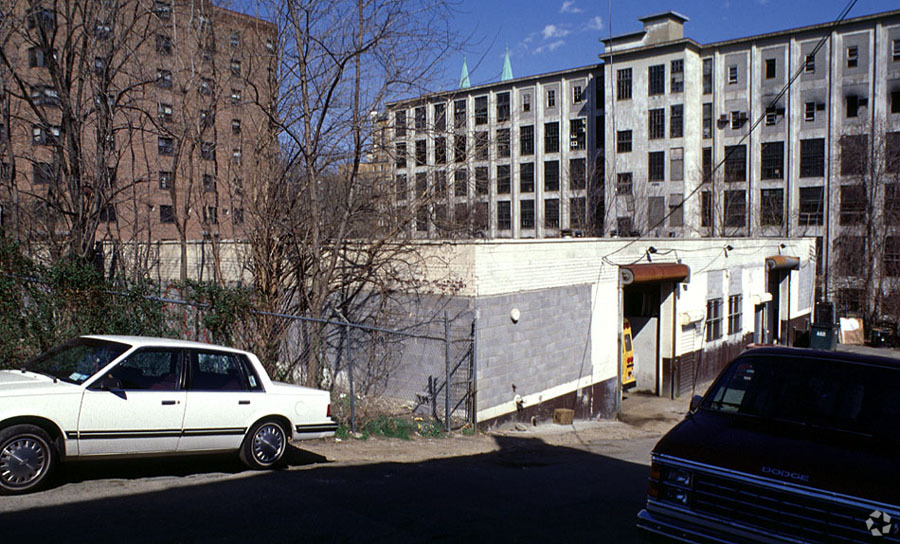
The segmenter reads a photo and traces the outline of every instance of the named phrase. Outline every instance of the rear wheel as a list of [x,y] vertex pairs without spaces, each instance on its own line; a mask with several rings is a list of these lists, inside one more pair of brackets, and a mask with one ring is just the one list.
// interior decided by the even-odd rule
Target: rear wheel
[[240,458],[248,467],[258,470],[272,468],[278,465],[281,461],[288,443],[286,432],[282,424],[274,420],[264,420],[253,426],[245,439],[240,451]]
[[47,481],[56,462],[56,454],[49,434],[38,426],[24,424],[9,427],[0,431],[0,493],[9,495],[27,493],[41,488]]

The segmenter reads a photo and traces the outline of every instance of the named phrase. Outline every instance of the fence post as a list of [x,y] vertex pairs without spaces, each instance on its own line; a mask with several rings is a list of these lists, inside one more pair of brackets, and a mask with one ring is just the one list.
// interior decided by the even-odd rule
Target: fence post
[[351,425],[351,431],[355,433],[356,431],[355,404],[355,396],[353,370],[353,358],[351,344],[351,327],[348,321],[345,326],[346,333],[345,344],[345,358],[348,364],[349,376],[350,413]]
[[477,343],[476,339],[477,327],[477,321],[478,317],[477,312],[473,318],[471,334],[472,336],[472,344],[471,353],[472,361],[471,392],[472,420],[473,426],[473,430],[477,432],[478,417],[477,416]]
[[445,427],[447,432],[451,431],[450,412],[450,369],[451,365],[450,352],[450,327],[448,314],[445,310],[444,314],[445,344]]

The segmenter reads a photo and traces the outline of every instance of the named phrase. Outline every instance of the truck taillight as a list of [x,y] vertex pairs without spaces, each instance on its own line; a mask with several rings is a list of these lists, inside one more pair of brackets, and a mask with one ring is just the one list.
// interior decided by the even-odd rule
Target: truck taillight
[[330,402],[327,406],[327,411],[326,415],[327,417],[331,417],[331,405]]

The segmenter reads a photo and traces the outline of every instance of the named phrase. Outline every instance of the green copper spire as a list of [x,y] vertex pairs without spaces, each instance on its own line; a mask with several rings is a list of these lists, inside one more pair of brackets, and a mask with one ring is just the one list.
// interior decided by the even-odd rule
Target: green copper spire
[[508,46],[507,45],[501,77],[501,81],[505,81],[510,80],[514,78],[512,70],[511,65]]
[[460,81],[459,88],[462,89],[471,87],[470,83],[468,70],[465,56],[464,59]]

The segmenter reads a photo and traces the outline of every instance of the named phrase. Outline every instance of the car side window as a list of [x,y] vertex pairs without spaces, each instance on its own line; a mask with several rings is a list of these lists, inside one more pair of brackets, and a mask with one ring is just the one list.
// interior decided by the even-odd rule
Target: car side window
[[250,390],[257,391],[262,391],[263,389],[262,384],[252,365],[245,356],[237,356],[238,360],[239,360],[245,375],[247,377],[247,381]]
[[189,389],[203,391],[242,391],[251,389],[239,357],[233,353],[210,352],[197,351],[192,353],[191,360],[190,384]]
[[176,350],[145,349],[134,353],[118,364],[109,371],[105,379],[106,383],[114,383],[117,389],[128,390],[147,390],[170,391],[177,389],[181,368],[180,352]]

